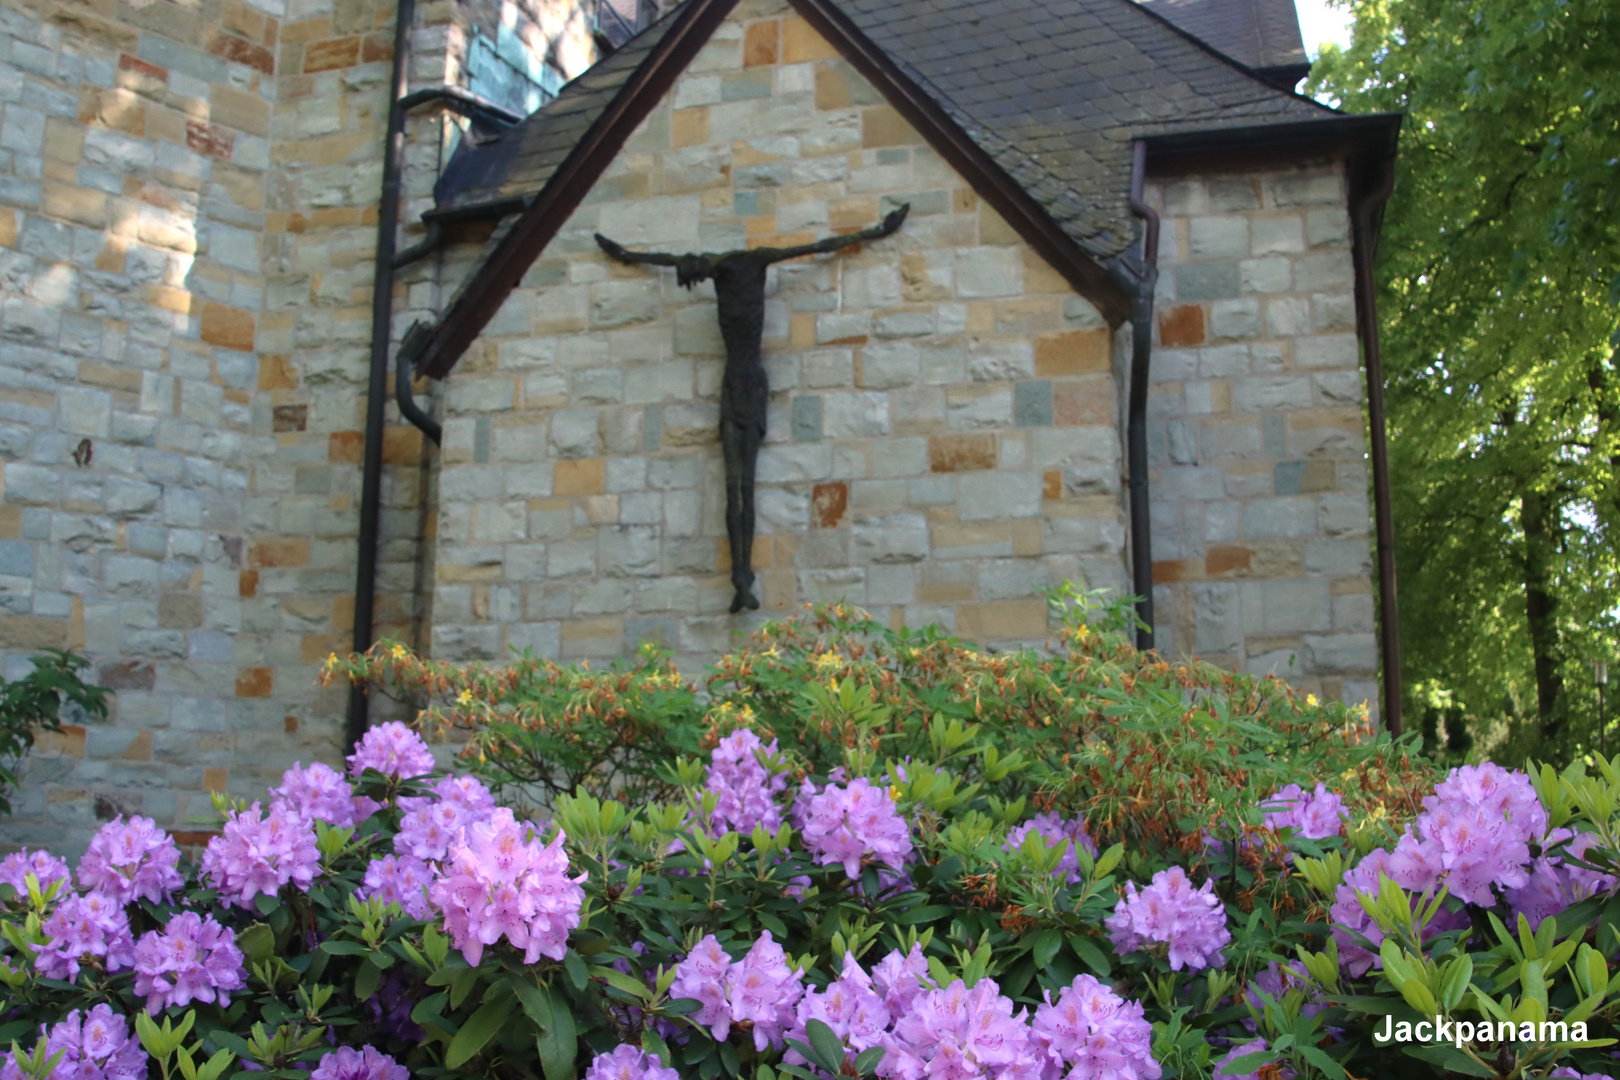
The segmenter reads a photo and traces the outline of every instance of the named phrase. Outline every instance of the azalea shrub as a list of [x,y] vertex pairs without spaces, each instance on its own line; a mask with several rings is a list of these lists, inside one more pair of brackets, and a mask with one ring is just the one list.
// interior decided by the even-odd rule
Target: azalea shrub
[[[439,776],[421,735],[396,721],[371,729],[341,771],[298,765],[259,803],[224,802],[220,834],[194,859],[145,818],[108,822],[75,867],[45,851],[0,860],[2,1078],[379,1080],[466,1075],[514,1080],[1156,1080],[1161,1077],[1613,1076],[1620,945],[1620,759],[1521,771],[1488,764],[1438,771],[1354,708],[1317,702],[1283,685],[1136,653],[1115,610],[1070,595],[1050,650],[987,656],[937,633],[891,633],[836,608],[767,627],[697,686],[652,652],[623,668],[592,672],[522,660],[520,673],[432,664],[388,646],[331,664],[335,673],[437,696],[421,723],[466,738],[465,771]],[[543,750],[578,735],[579,752],[553,764]]]

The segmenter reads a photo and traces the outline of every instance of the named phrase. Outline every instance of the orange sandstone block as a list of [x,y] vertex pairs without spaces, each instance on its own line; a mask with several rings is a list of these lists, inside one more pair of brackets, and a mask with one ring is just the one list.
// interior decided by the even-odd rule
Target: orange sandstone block
[[308,538],[274,538],[255,542],[249,549],[249,564],[255,568],[306,566],[309,562],[311,542]]
[[1040,335],[1036,341],[1035,353],[1036,373],[1042,377],[1104,373],[1111,369],[1110,334],[1106,328],[1065,331]]
[[265,667],[241,669],[236,678],[235,691],[236,697],[259,698],[271,696],[273,689],[273,669]]

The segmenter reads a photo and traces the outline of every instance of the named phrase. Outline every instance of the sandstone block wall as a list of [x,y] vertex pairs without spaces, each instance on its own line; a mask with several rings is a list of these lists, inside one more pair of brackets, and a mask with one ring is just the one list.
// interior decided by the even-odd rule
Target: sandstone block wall
[[1378,704],[1363,385],[1356,332],[1347,197],[1342,166],[1326,161],[1313,168],[1164,180],[1150,186],[1150,197],[1163,216],[1150,429],[1155,606],[1160,649],[1192,653],[1240,670],[1281,675],[1331,699]]
[[[0,10],[0,664],[15,678],[38,648],[73,647],[93,659],[90,676],[118,692],[106,723],[75,717],[30,756],[15,816],[0,822],[0,843],[81,848],[99,822],[119,813],[143,813],[195,840],[212,825],[211,790],[258,798],[292,760],[337,759],[346,695],[314,685],[319,663],[350,640],[376,213],[394,32],[392,0],[143,0],[9,0]],[[390,415],[378,631],[412,637],[427,481],[418,433]],[[497,5],[419,4],[411,76],[419,86],[456,78],[469,28],[504,17]],[[431,114],[414,121],[406,171],[410,220],[427,204],[450,134],[446,120]],[[558,57],[581,68],[595,58],[582,17],[569,18],[565,0],[509,6],[531,36],[550,25]],[[400,322],[437,303],[431,264],[398,284]]]
[[[660,640],[693,665],[732,645],[732,632],[811,600],[849,600],[892,624],[939,622],[976,641],[1006,643],[1044,640],[1048,620],[1038,587],[1073,579],[1122,588],[1124,536],[1113,341],[1095,310],[1032,252],[833,49],[782,4],[745,0],[671,90],[448,380],[432,622],[436,656],[504,658],[510,646],[571,660],[626,654],[641,640]],[[756,551],[764,610],[752,618],[731,618],[716,400],[723,361],[712,287],[686,292],[669,272],[610,264],[591,239],[596,230],[628,245],[680,251],[792,244],[869,225],[904,201],[913,211],[899,234],[856,251],[776,266],[768,294],[764,343],[772,392],[768,443],[760,458]]]

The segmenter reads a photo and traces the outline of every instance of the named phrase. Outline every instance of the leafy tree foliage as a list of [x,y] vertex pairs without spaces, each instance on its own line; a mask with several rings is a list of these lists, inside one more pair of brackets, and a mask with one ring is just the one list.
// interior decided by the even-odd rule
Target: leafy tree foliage
[[1406,114],[1395,191],[1386,213],[1380,263],[1404,663],[1419,708],[1440,693],[1468,714],[1492,753],[1518,761],[1534,743],[1537,754],[1563,756],[1597,744],[1597,698],[1588,661],[1614,648],[1619,577],[1614,541],[1620,522],[1620,169],[1620,7],[1606,0],[1351,0],[1356,22],[1349,50],[1328,46],[1316,66],[1310,88],[1352,111],[1398,110]]

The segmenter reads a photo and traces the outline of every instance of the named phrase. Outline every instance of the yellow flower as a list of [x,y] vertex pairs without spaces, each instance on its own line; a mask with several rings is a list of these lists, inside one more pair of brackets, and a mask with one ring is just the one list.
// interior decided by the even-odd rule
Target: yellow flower
[[328,666],[334,666],[337,664],[338,660],[337,656],[335,652],[331,652],[326,662]]
[[1307,694],[1306,702],[1308,707],[1316,707],[1318,704],[1318,698],[1313,694]]
[[889,792],[893,800],[898,801],[904,796],[904,790],[900,785],[896,784],[890,787]]
[[458,704],[464,705],[470,705],[473,699],[469,689],[463,689],[457,697]]
[[396,643],[390,651],[391,656],[396,660],[405,658],[407,654],[407,650],[401,645]]
[[816,663],[817,667],[824,670],[830,668],[838,666],[840,659],[836,654],[830,652],[821,654],[816,659]]
[[741,718],[747,720],[751,720],[754,716],[753,711],[749,705],[745,704],[738,709],[738,713]]

